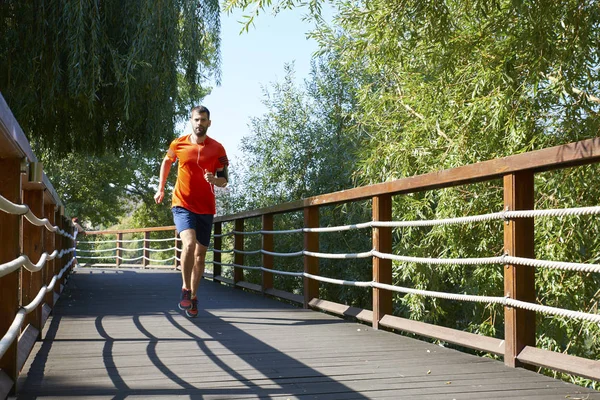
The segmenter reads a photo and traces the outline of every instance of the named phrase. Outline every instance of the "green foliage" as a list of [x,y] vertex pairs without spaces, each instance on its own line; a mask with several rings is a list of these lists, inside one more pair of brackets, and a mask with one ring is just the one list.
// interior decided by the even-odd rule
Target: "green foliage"
[[124,154],[132,150],[147,150],[166,145],[172,137],[175,122],[186,116],[191,104],[195,103],[208,92],[202,85],[211,74],[219,79],[219,40],[220,20],[218,1],[162,0],[100,1],[52,0],[40,2],[4,1],[0,6],[0,89],[28,138],[35,147],[61,156],[71,152],[83,154],[101,154],[105,152]]
[[312,65],[312,80],[305,82],[305,90],[295,86],[293,67],[289,65],[285,66],[286,75],[283,83],[272,83],[271,90],[265,89],[263,102],[269,111],[262,117],[254,118],[252,122],[252,136],[243,138],[241,148],[246,154],[242,177],[244,204],[237,205],[243,207],[261,207],[351,187],[350,175],[356,160],[355,153],[359,134],[351,130],[354,95],[353,82],[328,67],[328,60],[324,59]]
[[[124,215],[133,215],[132,227],[143,227],[172,225],[172,218],[168,206],[156,205],[153,198],[158,182],[158,167],[164,151],[160,149],[152,153],[148,152],[143,156],[132,153],[128,156],[106,155],[101,156],[69,154],[62,158],[53,158],[46,153],[41,153],[40,157],[44,164],[45,169],[59,196],[66,206],[66,215],[78,216],[84,227],[105,228],[113,226],[123,220]],[[168,180],[166,189],[165,204],[170,204],[170,193],[174,185],[176,174],[172,173]]]
[[[321,55],[327,57],[325,70],[353,85],[344,140],[359,140],[353,144],[353,161],[344,168],[353,171],[353,185],[366,185],[427,173],[597,136],[600,129],[599,111],[600,9],[598,1],[481,1],[386,0],[352,1],[340,0],[333,2],[339,11],[330,26],[316,12],[313,19],[320,25],[310,35],[321,43]],[[502,223],[486,223],[429,228],[399,229],[394,232],[393,254],[429,257],[476,257],[498,255],[503,252]],[[393,220],[435,219],[481,214],[503,209],[501,181],[394,197]],[[288,159],[275,160],[284,138],[302,141],[295,137],[311,131],[300,125],[288,124],[282,129],[278,113],[271,110],[259,123],[260,141],[269,145],[248,147],[255,159],[269,159],[261,168],[275,167],[271,182],[269,172],[249,169],[255,186],[263,188],[251,205],[293,200],[310,191],[296,190],[288,194],[277,186],[296,188],[285,179],[292,175],[276,162],[288,165],[293,172],[314,180],[309,170],[298,167],[298,163],[309,164],[307,159],[288,164]],[[459,293],[499,296],[503,294],[503,273],[500,267],[487,265],[472,267],[426,266],[394,262],[394,283],[402,286]],[[496,337],[504,337],[502,307],[444,301],[408,295],[395,295],[396,314]],[[595,263],[600,257],[600,227],[588,217],[536,219],[536,258]],[[573,170],[541,174],[536,177],[536,209],[597,205],[600,183],[597,165]],[[568,309],[597,312],[599,274],[569,273],[540,269],[535,273],[539,302]],[[538,346],[596,359],[600,348],[597,325],[540,316],[538,320]],[[229,0],[228,6],[280,9],[307,4],[300,1]],[[290,116],[288,103],[274,101],[270,104]],[[337,278],[358,277],[350,268]],[[299,157],[315,158],[309,151],[299,151]],[[303,98],[295,90],[286,99]]]

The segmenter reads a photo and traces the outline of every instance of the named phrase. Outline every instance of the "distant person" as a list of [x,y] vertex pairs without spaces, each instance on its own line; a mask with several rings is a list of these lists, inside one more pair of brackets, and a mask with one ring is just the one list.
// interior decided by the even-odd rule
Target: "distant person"
[[162,202],[167,178],[173,163],[179,159],[177,179],[172,198],[172,211],[175,225],[182,241],[181,265],[183,282],[179,306],[190,318],[198,316],[197,290],[205,268],[205,257],[210,241],[213,219],[216,209],[214,190],[213,185],[224,188],[228,182],[228,160],[224,147],[218,142],[207,135],[207,130],[211,125],[210,112],[205,106],[197,106],[191,109],[190,118],[192,133],[173,140],[166,155],[161,164],[158,189],[154,197],[157,204]]
[[75,229],[73,234],[74,238],[74,248],[75,246],[74,255],[74,263],[77,267],[78,266],[78,262],[76,254],[77,240],[77,235],[80,233],[85,233],[85,231],[83,227],[78,223],[78,218],[73,216],[72,221],[73,224]]

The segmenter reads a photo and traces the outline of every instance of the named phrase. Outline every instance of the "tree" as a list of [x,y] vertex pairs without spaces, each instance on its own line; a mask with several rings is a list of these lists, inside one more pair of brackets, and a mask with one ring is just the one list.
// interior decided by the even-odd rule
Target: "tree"
[[[600,129],[599,63],[600,57],[600,4],[597,0],[569,1],[451,0],[403,0],[335,1],[338,12],[331,27],[319,18],[318,11],[319,0],[308,1],[320,25],[311,35],[320,42],[322,54],[336,54],[335,70],[341,77],[361,70],[360,86],[355,90],[357,115],[349,129],[367,132],[357,149],[354,182],[361,185],[401,178],[597,136]],[[473,257],[502,254],[502,227],[486,224],[402,230],[395,234],[394,253],[431,257]],[[394,197],[394,220],[433,219],[486,213],[503,209],[500,181]],[[394,263],[394,280],[398,285],[444,291],[488,295],[502,295],[502,271],[495,266],[463,267],[426,267],[411,263]],[[396,297],[396,313],[417,319],[500,337],[504,331],[498,307],[435,300],[409,295]],[[600,245],[597,225],[590,229],[582,220],[575,218],[560,222],[539,221],[536,225],[537,258],[595,262]],[[575,175],[565,171],[542,174],[536,178],[536,208],[557,208],[597,204],[600,185],[598,165],[578,169]],[[539,269],[536,276],[541,303],[577,310],[596,310],[598,305],[598,276]],[[538,343],[546,348],[597,358],[598,325],[539,317]],[[293,0],[274,3],[269,0],[229,0],[225,7],[255,7],[256,13],[272,6],[275,10],[307,3]]]
[[220,20],[218,1],[176,0],[81,1],[77,0],[33,2],[13,1],[0,2],[0,89],[35,150],[62,156],[71,152],[101,154],[106,151],[119,154],[165,146],[172,138],[176,121],[186,116],[190,106],[206,95],[205,80],[211,76],[219,80],[219,40]]

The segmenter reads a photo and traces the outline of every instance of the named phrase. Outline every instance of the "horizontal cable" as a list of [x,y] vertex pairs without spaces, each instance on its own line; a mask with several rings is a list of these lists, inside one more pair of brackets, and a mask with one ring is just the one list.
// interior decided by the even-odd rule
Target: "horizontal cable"
[[568,262],[553,261],[533,259],[509,256],[505,256],[504,260],[506,264],[521,265],[542,268],[546,268],[562,270],[567,270],[583,272],[600,272],[600,264],[592,264]]
[[77,249],[78,252],[93,253],[109,252],[113,252],[117,250],[126,251],[139,251],[160,252],[171,251],[176,250],[176,247],[167,248],[163,249],[155,249],[143,247],[129,249],[131,248],[114,247],[116,248],[104,249],[96,249],[92,250],[88,249]]
[[380,283],[376,282],[372,282],[372,287],[409,294],[440,298],[449,300],[464,301],[486,303],[504,304],[505,298],[501,297],[484,296],[480,296],[461,294],[455,294],[442,292],[423,290],[409,288]]
[[3,211],[9,214],[24,216],[29,210],[29,207],[26,205],[19,205],[12,202],[0,195],[0,211]]
[[304,252],[302,251],[290,253],[278,253],[272,252],[265,250],[261,250],[262,253],[269,255],[284,257],[289,257],[302,256]]
[[26,269],[31,272],[36,272],[42,269],[46,262],[46,261],[51,260],[57,257],[62,258],[66,254],[74,251],[74,248],[64,249],[59,252],[58,250],[54,250],[51,254],[44,252],[41,256],[39,260],[36,264],[32,263],[30,259],[26,255],[22,255],[11,261],[0,265],[0,277],[7,275],[18,269],[21,267],[27,268]]
[[237,254],[246,254],[244,255],[260,254],[261,252],[260,248],[259,250],[246,251],[242,250],[233,249],[233,252]]
[[281,230],[275,230],[271,231],[263,230],[259,231],[263,234],[283,234],[296,233],[300,233],[304,232],[304,229],[302,228],[297,228],[299,229]]
[[303,251],[303,254],[308,256],[320,258],[331,259],[352,259],[372,257],[373,253],[372,251],[360,253],[341,253],[337,254],[333,253],[322,253],[307,251]]
[[151,242],[158,242],[171,241],[175,240],[178,241],[182,241],[180,240],[182,239],[173,237],[174,238],[156,239],[141,239],[119,240],[114,240],[92,241],[78,241],[78,243],[85,244],[92,244],[113,243],[118,243],[116,242],[125,243],[130,243],[146,241]]
[[235,231],[235,230],[231,232],[231,233],[239,235],[256,235],[261,234],[261,231]]
[[594,314],[557,308],[548,306],[531,303],[508,298],[505,302],[505,306],[523,309],[542,313],[571,318],[571,319],[584,320],[596,323],[600,323],[600,314]]
[[600,314],[594,314],[551,307],[512,299],[507,297],[489,296],[482,296],[441,292],[408,288],[370,281],[350,281],[331,278],[310,274],[304,272],[298,273],[269,269],[262,267],[248,267],[236,264],[227,263],[213,262],[218,265],[235,267],[247,269],[259,269],[266,272],[297,277],[305,277],[323,282],[347,286],[364,287],[371,287],[408,294],[418,295],[456,301],[463,301],[493,304],[500,304],[504,306],[518,308],[548,314],[572,318],[573,319],[584,320],[596,323],[600,323]]
[[230,236],[234,234],[233,231],[229,232],[220,234],[213,234],[213,237],[218,237],[216,238],[221,237]]
[[336,279],[324,277],[307,273],[302,273],[303,276],[311,279],[329,283],[348,286],[365,287],[370,287],[372,282],[363,282],[343,280]]
[[0,360],[18,336],[25,319],[25,315],[36,309],[41,302],[45,294],[53,290],[54,285],[58,279],[60,279],[66,270],[70,268],[75,258],[72,258],[61,270],[59,274],[55,275],[48,286],[43,286],[38,293],[32,302],[18,310],[14,319],[11,325],[2,339],[0,339]]
[[387,259],[404,262],[408,262],[426,264],[456,265],[471,265],[494,264],[503,264],[506,256],[475,258],[459,258],[455,259],[435,258],[416,257],[402,256],[378,252],[380,251],[372,250],[372,255],[382,259]]
[[332,232],[345,231],[353,229],[369,228],[373,225],[370,221],[365,223],[353,224],[349,225],[329,227],[309,228],[304,228],[303,231],[306,232]]
[[20,205],[13,203],[4,197],[0,195],[0,211],[3,211],[9,214],[23,216],[31,223],[36,226],[45,226],[49,231],[54,232],[58,232],[59,234],[72,239],[76,239],[74,236],[61,229],[57,226],[52,226],[47,218],[41,219],[36,216],[30,209],[27,205]]

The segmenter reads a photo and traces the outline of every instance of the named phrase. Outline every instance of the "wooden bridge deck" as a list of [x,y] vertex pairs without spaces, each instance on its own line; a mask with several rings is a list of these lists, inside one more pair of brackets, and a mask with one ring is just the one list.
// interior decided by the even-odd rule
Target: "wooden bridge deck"
[[190,321],[177,308],[180,274],[174,271],[79,269],[71,278],[44,330],[44,339],[35,346],[18,382],[18,399],[65,399],[185,398],[192,399],[440,399],[600,399],[600,393],[552,379],[529,371],[505,367],[501,362],[466,354],[388,332],[373,330],[369,327],[322,313],[298,308],[271,299],[207,281],[201,283],[199,318]]

